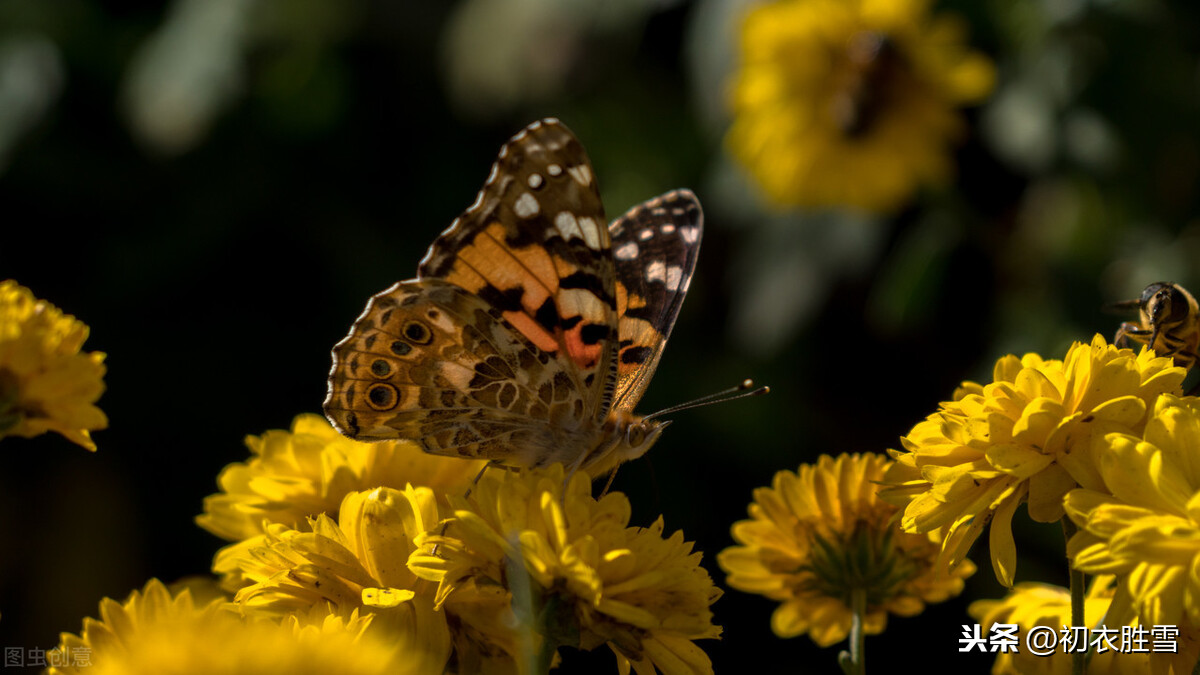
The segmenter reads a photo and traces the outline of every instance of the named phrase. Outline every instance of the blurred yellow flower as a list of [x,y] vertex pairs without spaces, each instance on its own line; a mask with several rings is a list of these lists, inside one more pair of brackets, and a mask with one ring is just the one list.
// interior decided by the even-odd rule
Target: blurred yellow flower
[[[1112,433],[1097,441],[1101,448],[1099,467],[1105,489],[1077,489],[1068,494],[1065,504],[1068,515],[1081,527],[1067,547],[1074,567],[1088,573],[1116,574],[1119,584],[1115,602],[1123,610],[1114,618],[1128,622],[1135,618],[1143,625],[1175,625],[1194,634],[1200,622],[1200,504],[1200,398],[1161,396],[1142,434]],[[1189,672],[1200,654],[1200,645],[1195,645],[1185,662],[1177,665],[1177,672]]]
[[719,565],[728,573],[727,582],[732,588],[764,595],[781,603],[772,616],[772,630],[782,638],[808,634],[819,646],[829,646],[847,638],[852,618],[851,594],[864,591],[868,603],[863,628],[868,635],[883,632],[889,612],[905,617],[921,613],[926,602],[939,602],[962,592],[963,580],[975,571],[969,562],[948,573],[936,565],[940,550],[937,540],[926,534],[910,534],[900,531],[896,523],[897,508],[876,498],[877,486],[890,462],[881,455],[821,456],[815,465],[800,465],[798,472],[779,471],[770,488],[756,488],[749,510],[752,519],[733,524],[732,535],[740,544],[718,554]]
[[295,675],[336,673],[393,675],[439,674],[441,670],[423,669],[405,653],[413,645],[380,639],[367,629],[368,622],[352,617],[348,620],[336,618],[304,625],[295,620],[283,623],[244,618],[219,599],[199,608],[187,589],[173,595],[161,582],[152,579],[141,592],[136,591],[122,604],[106,597],[100,604],[100,620],[85,618],[80,636],[63,633],[59,647],[46,655],[50,675],[123,675],[129,673],[154,673],[162,675],[208,675],[215,672],[227,675]]
[[[402,491],[384,488],[348,494],[343,501],[336,521],[323,514],[309,521],[309,531],[302,531],[271,523],[264,534],[218,552],[213,571],[243,585],[234,596],[234,603],[244,614],[281,619],[290,616],[304,616],[330,608],[329,612],[343,616],[355,611],[371,616],[380,634],[391,635],[412,645],[404,658],[425,663],[421,671],[441,672],[449,658],[450,637],[444,614],[433,610],[434,585],[415,576],[405,567],[417,537],[438,524],[438,508],[432,489],[409,487]],[[234,583],[227,583],[226,588],[234,591]]]
[[1002,357],[995,365],[993,382],[984,386],[967,382],[959,391],[960,399],[942,403],[938,411],[916,425],[902,441],[906,452],[892,451],[897,460],[884,479],[890,486],[880,496],[905,507],[902,525],[907,532],[928,532],[946,527],[943,554],[949,565],[959,564],[989,521],[992,564],[998,580],[1011,588],[1017,557],[1010,522],[1018,505],[1027,501],[1029,517],[1038,522],[1052,522],[1063,518],[1063,496],[1077,486],[1104,490],[1092,441],[1110,432],[1141,433],[1147,413],[1162,392],[1179,392],[1187,371],[1145,349],[1138,354],[1109,345],[1098,334],[1090,344],[1074,343],[1063,361],[1045,360],[1035,354]]
[[921,184],[945,182],[952,172],[951,143],[962,135],[964,126],[957,107],[981,101],[993,89],[994,69],[988,58],[967,48],[964,24],[951,16],[930,17],[927,0],[779,0],[756,7],[747,14],[741,29],[741,65],[733,89],[734,119],[726,140],[729,151],[749,169],[772,201],[785,205],[820,207],[850,206],[869,211],[891,211],[903,205]]
[[204,500],[204,514],[197,517],[197,524],[218,536],[233,541],[240,541],[261,534],[264,520],[294,528],[318,513],[336,513],[347,493],[379,487],[403,488],[408,484],[433,488],[436,493],[464,493],[485,462],[435,456],[424,452],[413,442],[404,440],[367,443],[351,440],[338,433],[321,415],[303,414],[295,418],[290,431],[272,430],[258,437],[249,435],[245,441],[253,456],[248,462],[229,464],[217,478],[222,491]]
[[[563,467],[559,465],[517,472],[493,471],[486,474],[468,498],[450,496],[456,512],[445,536],[427,536],[409,567],[422,577],[439,582],[438,603],[476,631],[479,640],[510,652],[521,665],[527,663],[529,648],[542,656],[536,668],[544,668],[560,645],[589,650],[607,644],[616,655],[620,672],[626,674],[632,669],[640,675],[712,673],[711,661],[693,640],[719,637],[721,629],[712,624],[711,604],[722,595],[700,564],[700,555],[679,531],[664,539],[662,518],[648,528],[628,527],[632,507],[622,493],[609,493],[598,500],[591,496],[591,478],[579,470],[565,484]],[[497,621],[497,596],[501,605],[513,608],[507,619]],[[428,550],[437,544],[437,556]]]
[[104,391],[105,355],[99,352],[81,353],[80,349],[88,336],[88,326],[43,300],[37,300],[29,290],[8,279],[0,283],[0,439],[7,435],[33,437],[52,430],[88,450],[97,450],[89,432],[107,428],[107,417],[94,404]]
[[[1063,626],[1072,626],[1070,590],[1061,587],[1037,583],[1019,583],[1001,600],[983,600],[972,603],[967,611],[981,624],[983,637],[989,633],[993,624],[1016,624],[1019,628],[1015,636],[1018,640],[1017,650],[998,654],[991,672],[995,675],[1069,675],[1072,671],[1072,655],[1060,646],[1048,655],[1035,654],[1026,647],[1026,637],[1036,625],[1059,634]],[[1094,649],[1088,658],[1086,675],[1113,675],[1151,673],[1151,653],[1123,653],[1115,649],[1100,650]],[[1113,645],[1120,645],[1120,624],[1106,616],[1113,598],[1112,576],[1095,577],[1084,601],[1085,626],[1114,630]]]

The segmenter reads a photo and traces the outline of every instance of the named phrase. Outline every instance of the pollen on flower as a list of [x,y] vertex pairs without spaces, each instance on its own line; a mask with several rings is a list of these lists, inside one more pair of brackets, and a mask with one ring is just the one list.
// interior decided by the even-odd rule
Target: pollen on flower
[[962,24],[950,16],[930,17],[927,0],[777,0],[750,9],[741,28],[741,66],[733,86],[734,120],[726,140],[729,151],[750,170],[771,200],[782,205],[821,207],[849,206],[869,211],[889,211],[903,205],[920,185],[945,181],[952,172],[950,146],[964,131],[958,107],[980,101],[990,93],[994,79],[993,65],[986,57],[967,48]]
[[877,485],[891,462],[881,455],[822,456],[815,465],[801,465],[797,472],[777,472],[771,487],[757,488],[749,510],[751,519],[733,524],[732,535],[739,545],[724,549],[717,558],[732,588],[764,595],[780,603],[771,620],[772,630],[782,638],[807,634],[817,645],[828,646],[841,641],[849,634],[852,617],[850,596],[857,591],[866,594],[867,612],[863,626],[869,635],[885,629],[888,613],[909,617],[922,611],[925,603],[941,601],[962,592],[963,580],[975,571],[969,562],[950,572],[937,565],[939,546],[936,536],[900,532],[895,522],[896,507],[877,499]]
[[105,355],[99,352],[80,352],[89,332],[88,326],[43,300],[36,299],[30,290],[11,280],[0,282],[0,438],[7,436],[33,437],[51,430],[89,450],[97,449],[89,432],[107,428],[106,415],[94,405],[104,391]]

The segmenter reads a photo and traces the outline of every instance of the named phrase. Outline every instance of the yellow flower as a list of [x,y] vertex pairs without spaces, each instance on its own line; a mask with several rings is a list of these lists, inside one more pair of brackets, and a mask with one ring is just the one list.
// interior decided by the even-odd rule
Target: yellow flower
[[403,488],[407,484],[432,488],[437,492],[464,493],[485,462],[435,456],[425,453],[413,442],[403,440],[368,443],[353,441],[336,432],[323,416],[304,414],[296,417],[290,431],[270,430],[260,437],[248,436],[245,441],[253,456],[248,462],[229,464],[217,480],[223,492],[205,498],[203,515],[197,517],[197,523],[216,535],[232,541],[241,541],[262,533],[264,520],[296,528],[312,515],[335,513],[347,493],[379,487]]
[[816,465],[800,465],[798,472],[779,471],[770,488],[756,488],[749,510],[752,519],[733,524],[732,537],[742,545],[728,548],[718,555],[718,563],[728,573],[727,583],[736,589],[760,594],[782,603],[772,615],[772,630],[782,638],[807,634],[821,647],[837,643],[848,635],[852,618],[851,595],[856,591],[865,592],[868,605],[863,627],[868,635],[883,632],[889,612],[906,617],[921,613],[926,602],[938,602],[962,592],[963,580],[975,571],[969,562],[950,573],[935,566],[940,550],[934,537],[901,532],[895,522],[897,508],[876,498],[877,484],[890,463],[885,457],[871,454],[820,457]]
[[993,383],[982,386],[968,382],[959,392],[963,398],[941,404],[939,411],[916,425],[902,441],[906,452],[892,452],[897,461],[884,480],[894,486],[880,493],[882,497],[905,507],[902,525],[907,532],[927,532],[947,527],[943,549],[948,565],[957,565],[990,520],[991,563],[1000,582],[1011,588],[1015,574],[1016,554],[1010,523],[1017,506],[1027,500],[1029,517],[1038,522],[1052,522],[1063,518],[1063,496],[1077,486],[1103,490],[1092,440],[1110,432],[1141,433],[1147,413],[1161,392],[1179,392],[1187,371],[1145,349],[1138,354],[1106,344],[1099,335],[1090,344],[1074,343],[1064,361],[1046,360],[1035,354],[1005,357],[996,362]]
[[304,625],[295,620],[283,625],[268,621],[244,618],[217,600],[198,608],[187,589],[174,595],[157,580],[149,581],[142,592],[134,591],[123,604],[107,598],[100,603],[100,620],[85,618],[81,635],[63,634],[58,648],[47,653],[50,675],[122,675],[126,673],[258,675],[265,674],[397,674],[441,673],[439,669],[420,668],[421,663],[407,657],[414,644],[381,639],[367,629],[367,622],[354,617]]
[[749,168],[771,199],[779,204],[817,207],[850,206],[870,211],[891,211],[903,205],[921,184],[944,182],[952,172],[950,144],[963,133],[963,123],[956,108],[985,99],[993,87],[994,69],[989,59],[965,47],[965,27],[951,16],[929,17],[928,0],[780,0],[757,7],[747,14],[741,30],[741,67],[733,88],[734,121],[726,139],[730,152]]
[[[1072,655],[1059,645],[1049,656],[1033,654],[1027,646],[1026,638],[1036,625],[1039,631],[1049,630],[1060,635],[1062,627],[1072,625],[1070,593],[1066,588],[1038,583],[1019,583],[1001,600],[983,600],[972,603],[968,611],[982,626],[981,637],[987,638],[993,624],[1016,624],[1019,628],[1015,636],[1018,640],[1017,650],[998,654],[992,670],[993,675],[1069,675],[1072,671]],[[1089,655],[1086,675],[1130,675],[1151,672],[1151,653],[1120,652],[1116,649],[1095,650]],[[1120,624],[1105,616],[1112,601],[1112,576],[1102,576],[1095,579],[1084,600],[1085,625],[1092,629],[1101,628],[1112,631],[1111,645],[1121,646]],[[1144,647],[1150,648],[1149,640]]]
[[[1101,449],[1099,467],[1105,489],[1077,489],[1068,494],[1065,505],[1068,514],[1081,528],[1067,546],[1074,566],[1084,572],[1116,574],[1119,582],[1116,603],[1123,609],[1116,618],[1127,622],[1135,617],[1143,625],[1177,625],[1186,632],[1200,626],[1200,527],[1200,453],[1200,398],[1161,396],[1142,434],[1112,433],[1097,441]],[[1200,645],[1190,652],[1190,661],[1178,665],[1177,670],[1195,663],[1200,651]]]
[[405,658],[423,662],[440,673],[449,657],[450,639],[445,617],[433,609],[434,584],[419,579],[406,568],[415,537],[438,525],[438,508],[432,489],[407,487],[404,491],[383,488],[346,495],[336,521],[322,514],[309,522],[310,531],[302,531],[271,523],[264,534],[218,552],[213,571],[244,584],[237,592],[233,602],[244,614],[278,619],[326,611],[342,616],[357,611],[371,616],[382,634],[399,634],[414,645]]
[[47,302],[36,299],[30,291],[11,280],[0,282],[0,439],[7,435],[31,437],[53,430],[90,451],[97,449],[88,432],[107,428],[108,421],[103,412],[93,404],[104,391],[105,355],[99,352],[79,353],[90,331],[86,325]]
[[[712,673],[709,657],[692,641],[720,636],[720,628],[712,624],[711,604],[721,595],[680,531],[664,539],[661,517],[649,528],[628,527],[631,509],[628,499],[620,493],[609,493],[598,500],[591,496],[591,479],[578,470],[565,485],[563,467],[557,466],[518,472],[490,471],[467,499],[450,496],[456,512],[445,537],[424,537],[421,550],[410,559],[410,568],[425,578],[439,582],[438,603],[474,630],[480,644],[507,650],[521,664],[527,663],[529,649],[539,651],[544,659],[562,645],[588,650],[607,644],[616,655],[621,674],[635,669],[638,675]],[[496,606],[513,607],[507,618],[497,621]],[[428,551],[436,543],[437,556]]]

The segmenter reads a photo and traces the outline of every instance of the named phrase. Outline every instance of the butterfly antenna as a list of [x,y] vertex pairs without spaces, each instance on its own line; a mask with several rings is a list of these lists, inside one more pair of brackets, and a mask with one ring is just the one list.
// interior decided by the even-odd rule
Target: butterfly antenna
[[652,418],[706,405],[766,394],[770,391],[769,386],[763,386],[756,388],[752,380],[747,379],[736,386],[658,411],[645,416],[644,421]]

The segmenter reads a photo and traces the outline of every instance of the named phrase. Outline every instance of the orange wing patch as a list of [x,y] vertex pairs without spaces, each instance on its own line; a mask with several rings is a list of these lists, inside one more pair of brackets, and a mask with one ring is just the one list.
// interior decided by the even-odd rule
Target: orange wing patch
[[609,234],[594,176],[582,144],[557,121],[546,120],[533,124],[506,144],[475,203],[434,242],[418,270],[421,279],[442,278],[480,296],[540,349],[557,354],[573,366],[566,371],[587,394],[589,414],[606,415],[616,368],[616,339],[618,319],[615,296],[616,275]]

